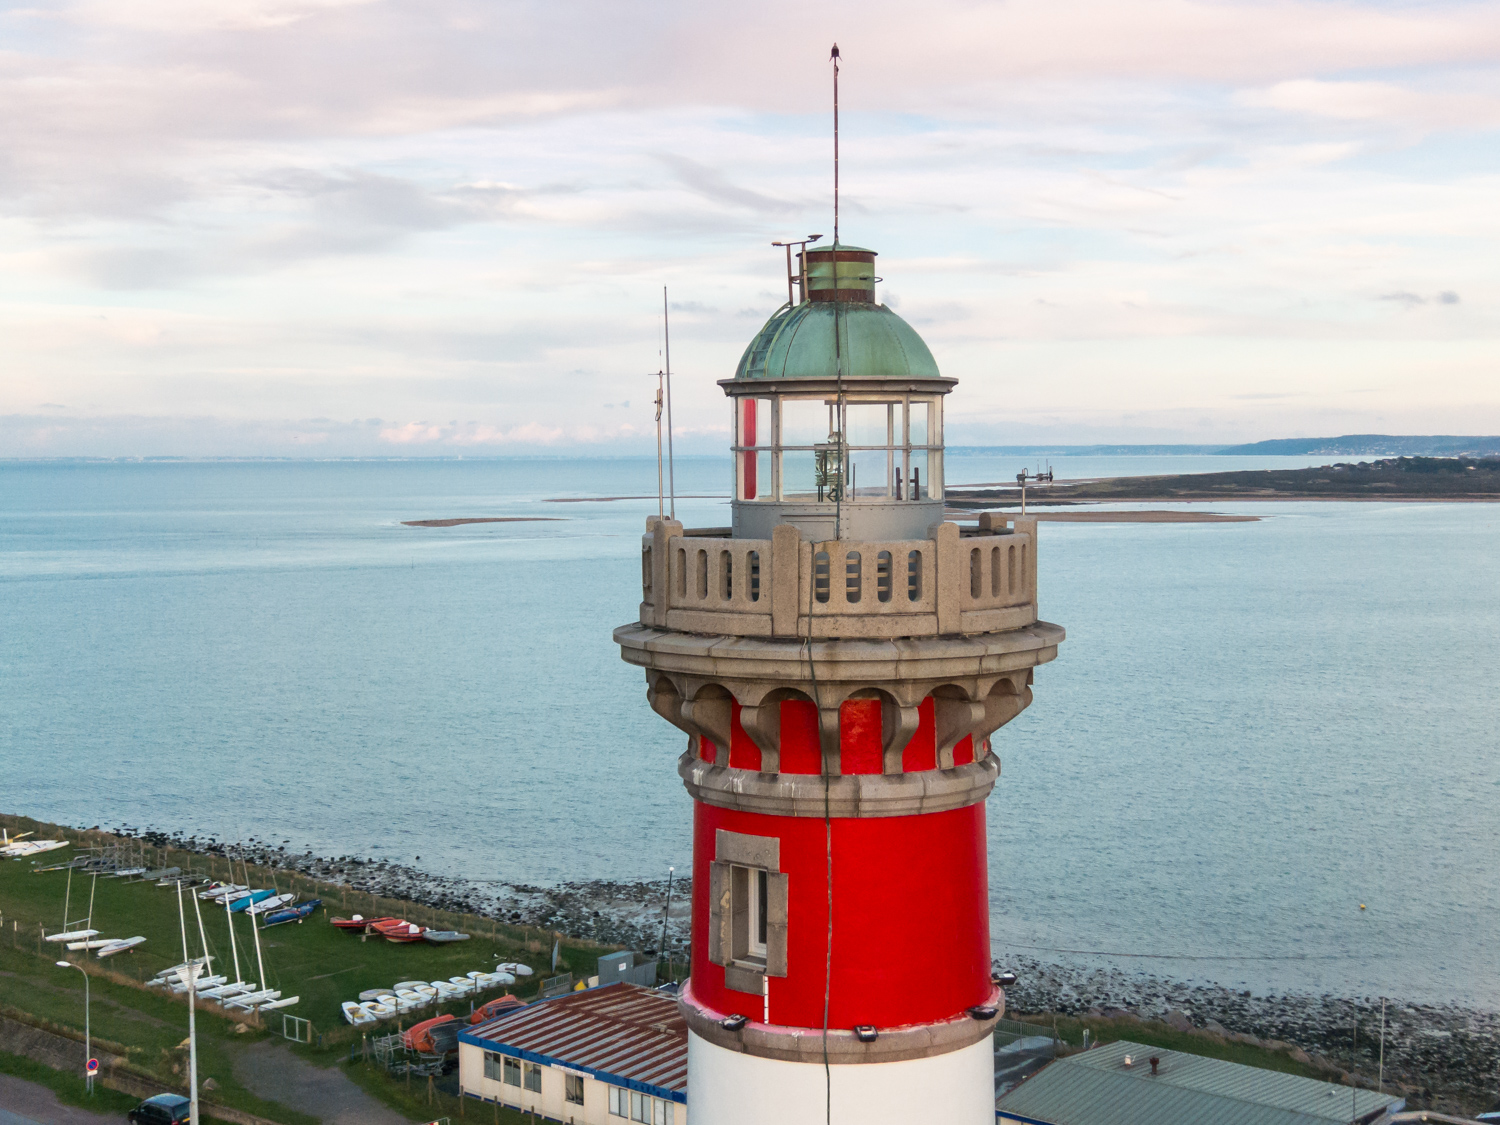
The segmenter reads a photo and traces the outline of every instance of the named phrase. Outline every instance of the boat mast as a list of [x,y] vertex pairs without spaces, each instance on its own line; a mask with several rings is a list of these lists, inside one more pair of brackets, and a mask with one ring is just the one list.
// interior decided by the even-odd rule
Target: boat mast
[[179,915],[184,965],[190,963],[185,922],[185,913],[182,900],[181,883],[177,882],[177,904],[179,908]]
[[269,987],[265,973],[260,941],[259,940],[259,927],[252,916],[250,920],[256,950],[259,975],[259,983],[262,990]]
[[[205,965],[205,973],[212,975],[212,958],[208,950],[201,914],[201,909],[198,896],[195,892],[192,897],[195,908],[195,914],[200,936],[200,949]],[[179,881],[179,891],[181,885]]]
[[[233,914],[230,908],[229,894],[224,895],[228,927],[235,972],[235,983],[243,983],[237,952],[237,945],[235,939],[233,925]],[[232,867],[231,870],[231,882],[232,886]]]

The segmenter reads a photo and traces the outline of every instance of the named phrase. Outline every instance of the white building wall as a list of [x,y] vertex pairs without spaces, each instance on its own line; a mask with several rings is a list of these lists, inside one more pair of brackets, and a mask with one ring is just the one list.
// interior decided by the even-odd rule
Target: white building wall
[[[584,1106],[566,1102],[565,1072],[553,1066],[542,1066],[542,1089],[539,1093],[484,1077],[483,1048],[467,1043],[459,1043],[459,1067],[460,1089],[466,1095],[475,1095],[486,1101],[499,1101],[502,1105],[536,1113],[556,1121],[578,1125],[627,1125],[626,1119],[608,1113],[608,1085],[592,1077],[584,1077]],[[686,1107],[680,1104],[675,1107],[674,1125],[687,1125]]]
[[[823,1065],[769,1060],[721,1048],[689,1032],[688,1099],[693,1109],[693,1125],[872,1125],[941,1122],[945,1125],[994,1125],[993,1043],[988,1036],[971,1046],[931,1058],[886,1063],[832,1065],[826,1083]],[[831,1087],[831,1116],[827,1115]]]

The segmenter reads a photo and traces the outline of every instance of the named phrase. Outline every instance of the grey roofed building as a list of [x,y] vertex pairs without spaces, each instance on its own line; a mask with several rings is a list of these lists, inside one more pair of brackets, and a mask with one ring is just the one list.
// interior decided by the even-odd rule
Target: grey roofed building
[[[1391,1095],[1124,1041],[1120,1041],[1057,1060],[997,1100],[997,1121],[1006,1125],[1334,1125],[1377,1125],[1402,1108],[1405,1102]],[[1154,1076],[1149,1060],[1154,1057],[1160,1061]]]

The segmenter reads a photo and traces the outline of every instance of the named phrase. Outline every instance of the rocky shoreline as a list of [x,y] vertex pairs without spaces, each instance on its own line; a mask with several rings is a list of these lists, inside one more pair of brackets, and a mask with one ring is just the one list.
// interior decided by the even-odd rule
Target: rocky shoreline
[[[1260,994],[1213,985],[1184,983],[1146,973],[1014,957],[996,968],[1016,971],[1019,980],[1007,993],[1012,1013],[1159,1023],[1179,1031],[1280,1050],[1338,1080],[1374,1085],[1380,1070],[1381,999],[1288,993]],[[254,865],[275,867],[368,894],[540,928],[608,944],[655,952],[662,939],[667,880],[586,880],[547,886],[436,875],[405,865],[350,856],[326,857],[294,853],[258,840],[230,846],[219,840],[124,828],[115,832],[151,845],[244,859]],[[1500,1096],[1500,1013],[1450,1004],[1418,1004],[1389,999],[1385,1010],[1384,1087],[1404,1093],[1411,1107],[1472,1113],[1487,1108]],[[691,879],[676,879],[666,929],[666,953],[676,962],[688,959]]]
[[[1008,966],[1019,978],[1008,992],[1008,1005],[1017,1013],[1056,1013],[1082,1018],[1159,1023],[1174,1030],[1283,1051],[1339,1081],[1375,1086],[1381,1070],[1381,999],[1291,993],[1259,994],[1212,985],[1190,985],[1153,975],[1016,958]],[[1500,1013],[1449,1004],[1416,1004],[1388,998],[1384,1015],[1384,1089],[1405,1095],[1411,1108],[1474,1113],[1491,1107],[1500,1093]]]

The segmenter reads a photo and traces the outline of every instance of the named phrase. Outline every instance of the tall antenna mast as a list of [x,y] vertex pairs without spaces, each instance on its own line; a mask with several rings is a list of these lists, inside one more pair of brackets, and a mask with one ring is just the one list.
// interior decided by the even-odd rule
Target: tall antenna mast
[[675,461],[673,453],[673,439],[671,386],[670,343],[667,290],[667,286],[663,286],[663,316],[667,434],[668,479],[670,506],[669,510],[670,518],[675,520]]
[[662,386],[663,374],[659,369],[658,376],[658,387],[655,398],[655,416],[657,443],[659,518],[665,520],[665,508],[663,478],[662,412],[663,408],[663,391]]
[[845,439],[846,425],[846,408],[843,379],[841,343],[842,315],[838,293],[839,285],[839,160],[838,81],[840,66],[840,52],[836,42],[832,48],[830,58],[833,66],[834,124],[834,236],[830,258],[833,282],[834,341],[835,347],[837,388],[835,442],[839,468],[838,483],[834,497],[835,505],[835,539],[842,539],[842,501],[848,485],[849,470]]
[[[840,51],[836,42],[832,48],[830,58],[833,64],[833,114],[834,136],[834,245],[836,249],[839,242],[839,108],[838,87]],[[837,272],[835,264],[835,278]]]

